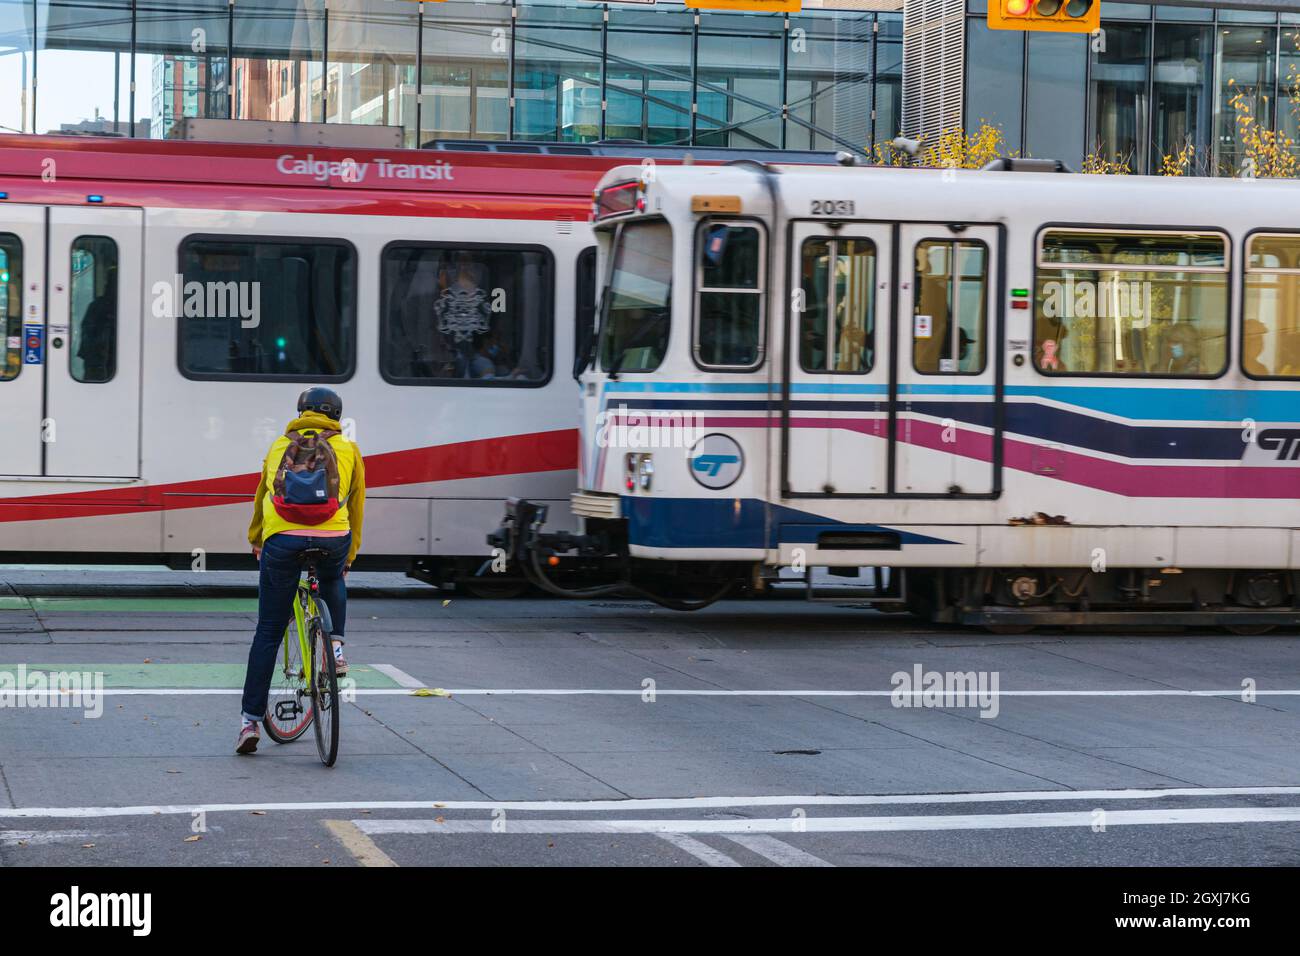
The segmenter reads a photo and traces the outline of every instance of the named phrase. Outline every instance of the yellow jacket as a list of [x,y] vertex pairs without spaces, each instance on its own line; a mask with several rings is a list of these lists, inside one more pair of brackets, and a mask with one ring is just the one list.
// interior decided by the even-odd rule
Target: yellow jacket
[[[265,540],[278,533],[295,530],[351,531],[351,540],[347,563],[352,564],[361,544],[365,494],[364,462],[358,446],[339,434],[328,439],[338,461],[340,509],[329,520],[317,525],[295,524],[281,517],[272,504],[274,477],[290,440],[284,435],[277,438],[266,455],[254,501],[254,511],[248,534],[250,545],[261,548]],[[289,423],[284,431],[319,431],[329,429],[340,430],[340,424],[321,413],[310,411]]]

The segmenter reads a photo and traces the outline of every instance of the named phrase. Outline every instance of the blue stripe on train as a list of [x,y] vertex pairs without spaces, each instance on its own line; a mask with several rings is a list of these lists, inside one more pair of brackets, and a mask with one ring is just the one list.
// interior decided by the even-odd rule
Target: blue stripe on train
[[[1240,423],[1247,418],[1260,422],[1292,422],[1300,420],[1300,386],[1284,389],[1218,389],[1119,385],[1106,387],[1045,384],[1032,386],[1006,385],[1005,394],[1009,397],[1029,397],[1059,402],[1094,411],[1137,420],[1154,420]],[[619,381],[607,383],[608,392],[631,394],[690,394],[781,395],[781,385],[756,382],[695,383]],[[797,383],[792,386],[792,394],[887,395],[887,387],[882,384],[832,382],[827,384]],[[901,384],[900,394],[920,395],[991,396],[993,386],[959,384]]]
[[779,505],[766,506],[761,500],[750,498],[669,498],[622,496],[622,512],[628,522],[629,541],[638,545],[663,548],[733,548],[762,549],[776,547],[778,543],[815,543],[819,531],[832,528],[838,531],[895,533],[903,545],[953,544],[947,540],[881,526],[844,523],[827,517]]

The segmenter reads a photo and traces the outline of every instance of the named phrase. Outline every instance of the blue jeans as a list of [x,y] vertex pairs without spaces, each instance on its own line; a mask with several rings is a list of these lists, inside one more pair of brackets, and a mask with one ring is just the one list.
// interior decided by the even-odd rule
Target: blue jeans
[[329,556],[316,566],[319,585],[319,592],[330,612],[333,636],[343,638],[346,618],[346,588],[342,574],[350,547],[351,536],[313,537],[280,533],[264,541],[260,562],[258,623],[250,650],[241,707],[244,718],[259,721],[266,715],[270,686],[286,627],[293,618],[293,604],[302,569],[296,557],[307,548],[322,548]]

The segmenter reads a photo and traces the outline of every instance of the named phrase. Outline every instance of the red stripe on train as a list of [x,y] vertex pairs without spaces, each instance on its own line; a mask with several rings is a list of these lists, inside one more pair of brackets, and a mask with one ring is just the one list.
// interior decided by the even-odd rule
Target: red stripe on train
[[[576,469],[577,457],[577,430],[562,429],[365,455],[367,490],[411,484]],[[59,519],[183,509],[249,502],[258,484],[257,472],[191,481],[0,499],[0,522]]]

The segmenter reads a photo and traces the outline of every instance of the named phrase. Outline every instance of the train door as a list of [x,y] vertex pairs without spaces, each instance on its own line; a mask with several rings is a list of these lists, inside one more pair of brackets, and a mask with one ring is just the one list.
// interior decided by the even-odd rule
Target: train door
[[988,495],[997,493],[1000,439],[1000,379],[997,348],[1000,340],[999,233],[998,227],[908,223],[899,227],[899,284],[895,400],[894,493],[902,495]]
[[43,388],[41,363],[44,346],[44,279],[45,207],[5,203],[0,209],[0,327],[5,337],[4,359],[0,366],[0,476],[37,476],[41,474],[41,431]]
[[140,358],[141,351],[143,210],[87,207],[51,207],[49,211],[48,314],[46,319],[45,474],[50,476],[130,478],[139,476]]
[[792,298],[787,354],[787,377],[783,411],[785,492],[796,494],[885,494],[888,483],[889,322],[879,320],[890,315],[892,228],[886,224],[799,222],[792,225],[790,254]]

